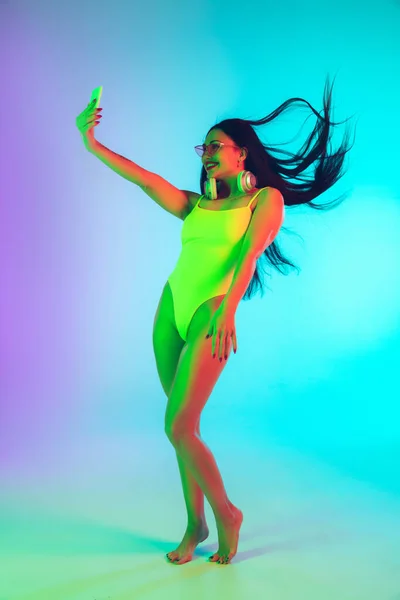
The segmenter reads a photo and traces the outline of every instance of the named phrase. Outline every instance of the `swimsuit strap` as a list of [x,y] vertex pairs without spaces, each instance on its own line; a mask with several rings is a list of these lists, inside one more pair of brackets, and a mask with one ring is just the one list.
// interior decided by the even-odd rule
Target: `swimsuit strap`
[[195,206],[196,208],[198,206],[200,201],[204,196],[204,195],[205,194],[201,195],[197,202]]
[[[252,202],[256,197],[264,188],[260,188],[256,193],[252,195],[247,205],[244,206],[249,207]],[[198,200],[195,206],[197,208],[201,200],[204,196],[204,194],[202,194]]]
[[250,205],[259,193],[264,189],[266,188],[261,188],[253,195],[252,196],[250,200],[247,205],[247,207],[250,207]]

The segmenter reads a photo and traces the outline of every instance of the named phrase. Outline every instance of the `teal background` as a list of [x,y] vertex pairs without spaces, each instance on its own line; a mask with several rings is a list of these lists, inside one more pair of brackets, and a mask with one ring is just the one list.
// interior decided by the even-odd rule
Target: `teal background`
[[[201,162],[194,150],[217,120],[232,117],[260,119],[290,97],[303,97],[320,111],[326,75],[336,76],[333,94],[334,121],[357,115],[356,143],[346,159],[347,174],[316,202],[326,202],[350,190],[348,201],[332,212],[318,212],[303,207],[287,208],[284,225],[302,237],[279,233],[280,248],[302,271],[285,277],[275,271],[265,295],[240,304],[236,317],[238,352],[231,357],[202,415],[204,441],[216,452],[230,485],[253,500],[259,485],[265,484],[262,494],[279,494],[268,482],[282,485],[282,478],[262,470],[271,456],[289,456],[339,478],[332,488],[340,495],[342,479],[360,486],[360,497],[388,502],[396,515],[400,498],[399,367],[400,246],[399,121],[399,2],[288,2],[184,1],[178,3],[78,2],[25,1],[0,3],[1,92],[0,97],[0,244],[1,266],[0,322],[1,396],[0,474],[4,492],[3,527],[6,554],[22,546],[35,552],[36,533],[16,525],[20,497],[22,512],[52,498],[86,498],[89,515],[96,510],[88,498],[102,497],[109,511],[119,514],[121,495],[144,489],[154,500],[154,512],[165,510],[170,487],[177,499],[168,508],[186,517],[174,452],[164,433],[165,398],[157,374],[152,345],[153,321],[161,291],[179,255],[181,222],[160,208],[138,188],[116,174],[85,150],[74,119],[87,105],[93,87],[103,85],[102,120],[95,133],[98,141],[181,188],[199,192]],[[316,122],[310,110],[296,108],[256,131],[263,141],[298,150]],[[107,491],[126,472],[144,477],[140,486],[133,481],[110,498]],[[8,578],[5,598],[26,598],[21,580]],[[107,593],[59,592],[48,592],[51,598],[107,598]],[[163,524],[142,498],[157,537]],[[299,477],[298,493],[308,485],[295,466],[286,481]],[[375,592],[370,581],[365,589],[347,597],[364,599]],[[341,126],[332,139],[336,149],[345,128]],[[281,588],[280,598],[292,598],[290,590]],[[75,552],[58,541],[52,548]],[[391,592],[379,584],[380,599]],[[139,511],[144,536],[149,532]],[[252,474],[254,482],[242,483]]]

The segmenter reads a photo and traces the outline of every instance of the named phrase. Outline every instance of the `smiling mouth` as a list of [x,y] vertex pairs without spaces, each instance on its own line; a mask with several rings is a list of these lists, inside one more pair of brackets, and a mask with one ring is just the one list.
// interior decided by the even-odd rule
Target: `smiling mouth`
[[206,165],[206,170],[209,171],[213,169],[219,165],[215,164],[208,164],[210,165]]

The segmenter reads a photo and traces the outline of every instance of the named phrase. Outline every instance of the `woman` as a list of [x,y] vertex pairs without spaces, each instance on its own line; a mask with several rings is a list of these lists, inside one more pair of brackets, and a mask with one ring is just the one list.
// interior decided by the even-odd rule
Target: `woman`
[[[324,96],[324,116],[320,115],[309,103],[300,98],[291,98],[266,117],[258,121],[228,119],[214,125],[208,132],[203,144],[195,148],[202,160],[200,187],[206,195],[178,189],[161,177],[114,153],[94,139],[94,128],[99,122],[101,108],[95,109],[90,105],[76,119],[87,149],[120,175],[139,186],[163,208],[182,220],[182,251],[175,267],[164,287],[154,320],[153,343],[158,374],[168,400],[165,418],[165,431],[175,450],[181,477],[188,518],[187,528],[182,541],[176,550],[167,554],[167,558],[176,564],[183,564],[191,560],[195,546],[207,538],[209,533],[204,512],[204,495],[212,507],[217,524],[219,548],[210,561],[225,565],[236,555],[243,514],[229,499],[214,457],[200,437],[200,419],[201,413],[225,365],[232,348],[236,352],[235,312],[241,299],[250,299],[257,289],[263,290],[259,269],[259,258],[264,257],[281,272],[280,264],[297,268],[281,254],[275,239],[282,225],[285,207],[306,204],[316,209],[326,209],[343,201],[344,197],[327,205],[313,204],[312,200],[327,190],[341,177],[344,158],[349,149],[347,132],[338,151],[328,154],[328,147],[334,123],[330,121],[331,90],[327,81]],[[317,117],[317,124],[298,154],[292,154],[263,145],[252,126],[266,124],[295,102],[305,102]],[[310,166],[314,166],[313,178],[299,176]],[[291,158],[279,159],[273,156],[272,152],[285,154]]]

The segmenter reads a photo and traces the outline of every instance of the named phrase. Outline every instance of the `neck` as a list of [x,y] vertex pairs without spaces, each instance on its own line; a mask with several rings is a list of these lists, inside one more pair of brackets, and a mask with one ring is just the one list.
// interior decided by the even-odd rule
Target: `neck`
[[217,179],[216,183],[217,187],[217,195],[218,199],[224,199],[230,197],[234,197],[239,196],[244,194],[238,187],[237,182],[237,174],[234,176],[225,178],[222,180]]

